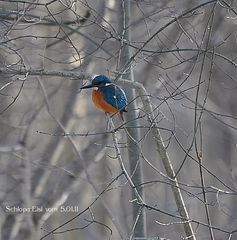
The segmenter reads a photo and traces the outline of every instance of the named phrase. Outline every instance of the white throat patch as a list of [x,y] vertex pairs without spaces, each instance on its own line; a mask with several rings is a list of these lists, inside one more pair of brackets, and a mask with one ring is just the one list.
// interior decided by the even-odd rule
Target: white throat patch
[[109,86],[114,84],[113,83],[106,83],[105,86]]

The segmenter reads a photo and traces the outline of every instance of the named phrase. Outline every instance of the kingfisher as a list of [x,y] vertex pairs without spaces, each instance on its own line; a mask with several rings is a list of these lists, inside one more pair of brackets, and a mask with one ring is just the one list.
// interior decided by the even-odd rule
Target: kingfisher
[[92,80],[91,84],[82,87],[79,89],[93,88],[92,95],[92,101],[94,102],[95,106],[101,110],[106,113],[118,113],[122,120],[123,122],[124,120],[123,113],[128,111],[126,109],[127,103],[127,99],[124,90],[111,81],[107,76],[103,75],[96,75]]

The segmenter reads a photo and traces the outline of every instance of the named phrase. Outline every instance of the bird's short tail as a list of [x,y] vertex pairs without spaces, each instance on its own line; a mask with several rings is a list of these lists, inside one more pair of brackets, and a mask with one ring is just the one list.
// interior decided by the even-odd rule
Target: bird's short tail
[[124,122],[124,118],[123,113],[128,111],[124,108],[124,109],[119,112],[119,115],[122,121]]

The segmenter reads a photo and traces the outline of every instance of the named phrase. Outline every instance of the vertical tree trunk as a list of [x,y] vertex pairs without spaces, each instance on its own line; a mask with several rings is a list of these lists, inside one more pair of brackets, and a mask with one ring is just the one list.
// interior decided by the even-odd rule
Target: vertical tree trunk
[[[136,120],[137,116],[136,112],[137,106],[136,106],[134,89],[130,88],[126,88],[126,93],[128,100],[128,111],[126,115],[128,136],[127,134],[128,150],[128,156],[130,168],[130,171],[132,175],[132,179],[135,186],[139,186],[143,181],[143,175],[142,164],[139,154],[140,150],[138,142],[140,138],[140,131],[138,127],[138,120]],[[122,0],[119,4],[119,30],[122,41],[121,47],[119,67],[120,70],[124,68],[128,62],[131,56],[130,49],[129,45],[123,45],[123,40],[130,41],[130,27],[128,27],[130,23],[131,14],[131,10],[130,1],[126,0]],[[143,210],[141,212],[140,206],[134,200],[133,211],[133,223],[136,223],[134,230],[134,237],[145,237],[146,233],[146,227],[145,214]],[[134,81],[133,69],[130,66],[126,71],[122,76],[122,77],[131,81]],[[143,190],[141,187],[139,190],[140,195],[143,196]],[[133,199],[136,199],[134,192],[133,193]]]

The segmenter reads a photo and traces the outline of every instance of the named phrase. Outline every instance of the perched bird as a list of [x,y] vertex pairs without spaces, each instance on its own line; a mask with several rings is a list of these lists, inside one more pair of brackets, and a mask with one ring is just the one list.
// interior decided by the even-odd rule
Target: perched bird
[[92,99],[97,108],[98,108],[106,113],[119,113],[120,117],[124,122],[123,113],[123,112],[127,112],[126,108],[127,104],[127,99],[124,91],[118,86],[112,82],[109,78],[104,75],[99,75],[95,77],[94,77],[91,84],[81,87],[81,89],[92,88],[93,88],[92,95]]

